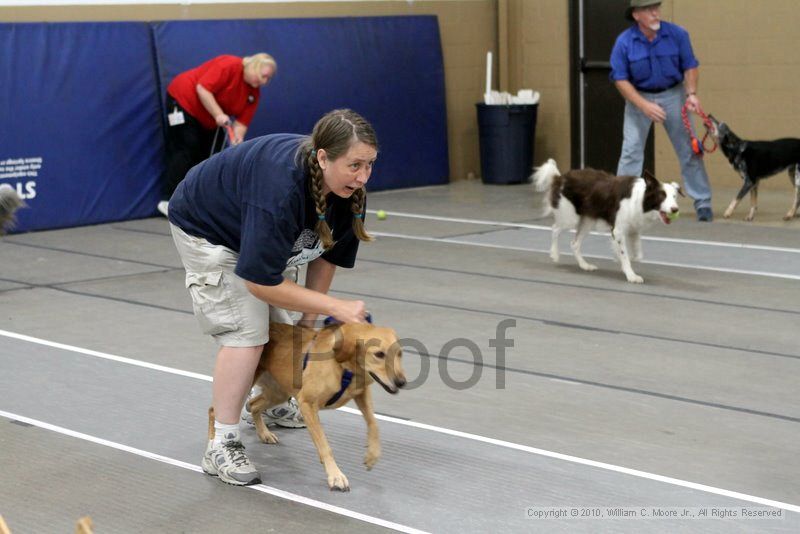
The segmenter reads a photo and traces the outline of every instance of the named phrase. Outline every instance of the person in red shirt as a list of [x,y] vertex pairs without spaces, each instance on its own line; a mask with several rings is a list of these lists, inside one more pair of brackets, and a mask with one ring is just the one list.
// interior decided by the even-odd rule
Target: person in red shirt
[[[190,168],[209,157],[212,151],[219,147],[224,137],[216,135],[217,128],[231,124],[233,132],[232,145],[241,143],[258,106],[260,88],[268,83],[277,71],[277,64],[273,57],[265,53],[258,53],[244,58],[231,55],[221,55],[176,76],[167,88],[166,109],[168,122],[166,140],[166,168],[162,176],[162,196],[157,208],[162,214],[167,215],[169,199]],[[219,137],[214,148],[215,137]]]

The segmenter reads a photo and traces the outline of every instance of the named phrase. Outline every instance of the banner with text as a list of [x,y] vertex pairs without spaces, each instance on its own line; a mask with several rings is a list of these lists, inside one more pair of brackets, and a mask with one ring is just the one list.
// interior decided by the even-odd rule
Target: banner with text
[[447,183],[449,173],[443,59],[437,18],[433,16],[393,16],[389,17],[348,17],[344,18],[175,21],[156,23],[154,32],[159,71],[164,90],[175,75],[221,54],[248,55],[264,51],[274,56],[278,64],[278,74],[262,89],[259,107],[247,137],[279,132],[310,133],[316,120],[329,110],[346,107],[354,109],[374,124],[380,145],[380,152],[368,189],[377,190]]
[[163,165],[163,135],[161,127],[159,93],[153,57],[151,32],[148,23],[80,23],[32,24],[0,24],[0,183],[14,187],[29,207],[19,211],[16,231],[57,228],[136,218],[154,214],[158,196],[158,177]]

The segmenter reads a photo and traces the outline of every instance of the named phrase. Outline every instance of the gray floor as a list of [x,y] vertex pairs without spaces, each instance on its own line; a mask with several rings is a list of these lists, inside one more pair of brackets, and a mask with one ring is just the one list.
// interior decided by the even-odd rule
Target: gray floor
[[[305,430],[279,430],[279,446],[257,444],[253,430],[245,430],[247,450],[264,475],[264,486],[232,488],[200,473],[197,465],[203,449],[214,347],[197,329],[164,218],[5,237],[0,245],[0,512],[14,532],[64,532],[82,515],[92,515],[97,532],[214,532],[238,529],[261,532],[371,532],[385,530],[444,532],[795,532],[800,530],[800,399],[798,395],[800,290],[800,221],[779,222],[786,196],[765,192],[757,225],[731,220],[699,225],[688,212],[671,227],[655,226],[644,243],[645,262],[635,266],[645,285],[629,285],[611,258],[606,236],[591,236],[585,250],[601,268],[590,274],[579,271],[563,236],[561,264],[550,263],[548,222],[532,218],[536,200],[529,186],[458,185],[371,194],[369,208],[389,211],[387,221],[368,221],[379,240],[362,247],[357,268],[337,274],[333,290],[337,295],[366,300],[376,320],[411,340],[404,363],[413,386],[394,398],[375,390],[384,454],[372,472],[363,470],[364,424],[353,409],[324,413],[323,421],[338,462],[353,486],[349,494],[330,493]],[[742,509],[778,512],[782,519],[718,518],[719,511],[742,513]],[[648,517],[605,518],[580,517],[620,509]],[[505,327],[512,346],[499,353],[494,340]],[[533,513],[564,510],[564,519],[537,519]],[[685,510],[695,517],[663,518],[652,514]]]

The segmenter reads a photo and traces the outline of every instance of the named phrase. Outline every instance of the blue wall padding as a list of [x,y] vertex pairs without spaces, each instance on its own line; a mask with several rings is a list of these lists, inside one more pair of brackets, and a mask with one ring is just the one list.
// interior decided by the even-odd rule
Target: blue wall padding
[[[160,119],[160,100],[153,57],[150,27],[145,23],[66,23],[62,24],[0,24],[0,182],[14,186],[26,197],[29,208],[19,211],[17,231],[45,229],[82,225],[150,216],[158,199],[157,181],[163,164],[163,137]],[[22,162],[23,169],[7,160],[41,158],[41,169],[32,169],[31,162]],[[8,176],[22,172],[38,176]]]
[[309,133],[317,119],[332,108],[351,107],[374,124],[382,148],[368,189],[376,190],[446,183],[449,175],[442,53],[437,20],[432,16],[393,17],[107,23],[34,23],[0,24],[0,183],[14,186],[30,206],[19,212],[16,231],[42,230],[154,216],[159,194],[159,178],[164,166],[163,101],[167,84],[178,73],[220,54],[248,55],[262,50],[274,55],[279,64],[278,75],[261,92],[261,104],[247,137],[276,132]]
[[164,88],[175,75],[219,54],[247,55],[263,51],[274,56],[279,66],[277,76],[261,91],[261,102],[248,136],[279,132],[310,133],[315,121],[326,112],[336,108],[349,107],[366,117],[375,128],[382,148],[368,189],[375,190],[447,183],[449,176],[443,62],[438,24],[435,16],[399,16],[395,17],[190,21],[174,21],[155,24],[154,33],[161,81]]

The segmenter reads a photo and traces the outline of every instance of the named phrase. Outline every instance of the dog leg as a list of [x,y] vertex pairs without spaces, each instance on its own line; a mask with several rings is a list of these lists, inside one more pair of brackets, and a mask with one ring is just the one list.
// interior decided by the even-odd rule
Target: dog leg
[[747,193],[753,188],[754,185],[755,184],[743,175],[744,184],[723,214],[723,218],[728,218],[732,215],[734,210]]
[[640,236],[638,232],[628,232],[626,235],[627,250],[628,250],[631,256],[631,260],[639,262],[643,259],[643,255],[641,245],[641,241]]
[[300,410],[302,414],[313,442],[318,452],[320,460],[324,467],[326,472],[329,488],[333,491],[350,491],[349,482],[337,465],[334,459],[331,448],[322,428],[318,415],[318,408],[305,399],[301,391],[297,398]]
[[617,227],[613,227],[611,233],[612,247],[620,262],[623,271],[629,283],[638,283],[640,284],[644,282],[643,278],[635,273],[632,268],[629,256],[626,248],[623,231]]
[[208,440],[210,441],[214,439],[215,435],[215,419],[214,410],[213,406],[208,408]]
[[795,165],[790,168],[789,174],[790,180],[794,186],[795,195],[794,196],[794,200],[792,206],[783,218],[785,221],[791,220],[796,216],[800,202],[800,165]]
[[354,397],[356,403],[364,418],[367,425],[367,451],[364,461],[367,470],[371,470],[381,455],[381,449],[378,426],[374,414],[371,395],[371,389],[367,386],[362,394]]
[[794,201],[792,206],[785,216],[782,218],[787,221],[791,220],[795,217],[800,206],[800,187],[796,187],[795,192]]
[[269,408],[287,400],[284,396],[276,396],[267,389],[263,389],[261,394],[247,401],[249,410],[252,416],[258,437],[264,443],[277,444],[278,440],[277,436],[269,430],[262,416],[263,411]]
[[556,222],[552,227],[552,238],[551,243],[550,256],[553,262],[557,263],[559,260],[559,251],[558,240],[562,229]]
[[749,222],[753,220],[757,209],[758,186],[756,183],[750,192],[750,209],[748,214],[744,220]]
[[591,230],[594,225],[594,221],[581,217],[575,236],[571,242],[571,246],[574,255],[581,269],[588,271],[592,271],[597,270],[598,266],[586,262],[581,253],[581,248],[582,242],[585,237]]
[[739,198],[734,198],[724,212],[723,215],[724,218],[730,218],[733,213],[739,202]]

